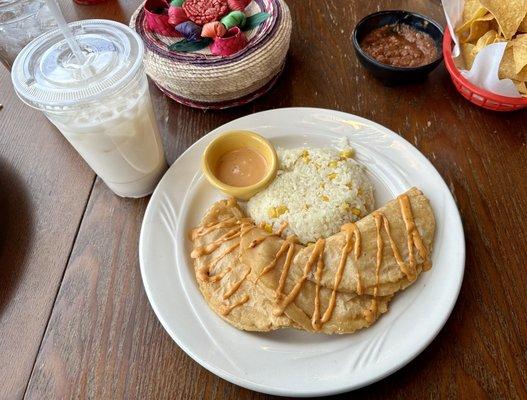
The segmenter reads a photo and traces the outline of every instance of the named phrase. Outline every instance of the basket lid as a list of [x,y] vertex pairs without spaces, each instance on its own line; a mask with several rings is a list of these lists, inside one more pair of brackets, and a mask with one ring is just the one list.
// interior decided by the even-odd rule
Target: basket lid
[[248,45],[241,50],[229,56],[225,56],[213,55],[209,47],[193,51],[183,52],[172,50],[168,47],[182,40],[181,37],[166,36],[152,31],[148,26],[148,20],[143,6],[140,8],[135,18],[132,18],[132,25],[143,40],[147,49],[162,57],[173,61],[203,66],[220,65],[228,63],[242,58],[255,51],[269,41],[271,37],[276,30],[282,16],[282,9],[279,1],[275,0],[252,0],[245,9],[245,13],[248,18],[262,12],[270,14],[264,22],[252,29],[243,32],[247,39]]

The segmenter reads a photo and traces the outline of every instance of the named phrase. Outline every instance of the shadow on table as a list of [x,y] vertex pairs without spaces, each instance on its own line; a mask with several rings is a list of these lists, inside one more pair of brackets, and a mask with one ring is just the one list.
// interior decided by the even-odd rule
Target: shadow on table
[[31,211],[29,194],[20,176],[4,160],[0,159],[0,287],[0,313],[8,303],[23,274],[23,265],[27,254],[30,250],[33,220]]

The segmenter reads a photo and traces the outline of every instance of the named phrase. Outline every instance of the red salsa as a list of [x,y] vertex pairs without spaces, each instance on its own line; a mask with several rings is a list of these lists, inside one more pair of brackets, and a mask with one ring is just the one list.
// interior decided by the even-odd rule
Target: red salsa
[[399,67],[415,67],[428,64],[438,58],[438,51],[434,41],[431,36],[426,33],[417,30],[406,24],[392,24],[375,29],[365,36],[361,43],[362,49],[369,55],[381,63]]

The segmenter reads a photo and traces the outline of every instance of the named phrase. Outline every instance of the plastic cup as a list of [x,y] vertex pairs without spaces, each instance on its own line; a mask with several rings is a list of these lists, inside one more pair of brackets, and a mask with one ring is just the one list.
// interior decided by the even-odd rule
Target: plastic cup
[[84,20],[69,24],[86,58],[84,65],[78,65],[60,30],[50,31],[30,43],[16,58],[11,73],[13,83],[18,96],[27,104],[42,111],[60,131],[110,189],[118,195],[125,197],[142,197],[151,193],[167,167],[160,136],[156,122],[142,61],[144,52],[143,43],[138,35],[125,25],[109,20]]

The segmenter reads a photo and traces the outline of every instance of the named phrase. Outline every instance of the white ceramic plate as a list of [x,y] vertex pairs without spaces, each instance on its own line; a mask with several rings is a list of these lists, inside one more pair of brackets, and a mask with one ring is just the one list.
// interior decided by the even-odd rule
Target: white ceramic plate
[[[356,389],[381,379],[407,364],[431,342],[445,323],[456,301],[463,277],[465,252],[464,237],[459,213],[447,186],[430,162],[414,147],[395,133],[375,123],[353,115],[324,109],[291,108],[267,111],[240,118],[214,130],[195,143],[173,164],[157,187],[146,210],[140,238],[139,251],[142,277],[147,295],[157,316],[174,341],[190,356],[209,371],[233,383],[254,390],[271,394],[294,396],[328,395]],[[200,170],[200,157],[205,147],[217,134],[232,129],[246,129],[256,131],[281,147],[328,146],[335,139],[346,136],[357,151],[357,159],[366,166],[375,182],[377,207],[414,185],[419,187],[431,201],[437,222],[432,269],[422,274],[412,286],[397,295],[390,305],[390,310],[371,327],[351,335],[329,336],[286,329],[268,333],[247,333],[230,326],[210,310],[199,292],[188,253],[189,244],[185,234],[198,223],[207,208],[221,196],[207,183]]]

